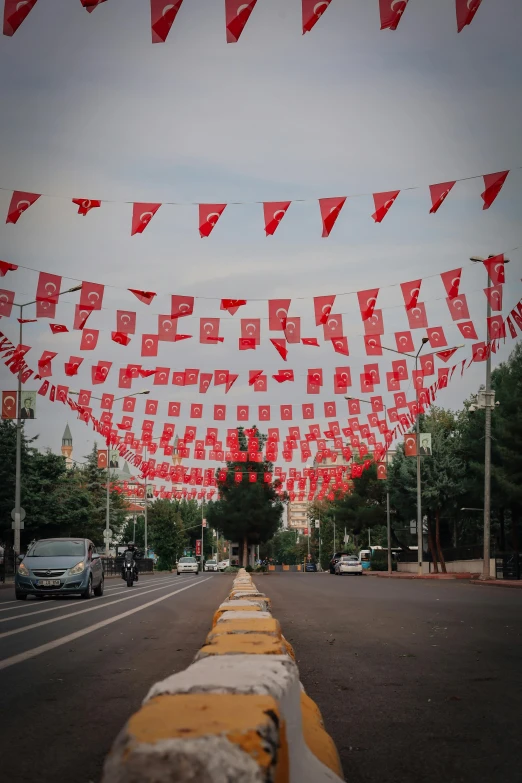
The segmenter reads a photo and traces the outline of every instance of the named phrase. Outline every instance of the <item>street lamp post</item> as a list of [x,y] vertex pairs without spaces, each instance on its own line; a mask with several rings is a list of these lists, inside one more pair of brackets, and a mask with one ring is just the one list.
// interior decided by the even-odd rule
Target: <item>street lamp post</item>
[[[14,540],[13,545],[15,556],[20,554],[21,520],[21,446],[22,420],[21,416],[22,406],[22,367],[21,365],[18,372],[17,387],[17,414],[16,437],[15,474],[15,497]],[[19,346],[23,345],[23,308],[35,304],[40,300],[34,300],[27,303],[15,305],[19,308]],[[57,298],[62,295],[80,290],[82,286],[79,285],[58,293],[53,298]]]
[[[491,385],[491,347],[486,353],[485,422],[485,446],[484,469],[484,520],[483,543],[483,571],[480,578],[486,580],[490,578],[490,567],[491,547],[490,543],[491,529],[491,411],[493,407]],[[491,316],[491,305],[489,297],[487,297],[487,325]],[[471,257],[470,260],[475,263],[483,263],[484,259],[477,257]],[[489,287],[490,279],[489,272],[486,267],[487,284]],[[504,263],[509,263],[509,259],[504,258]],[[496,257],[491,254],[488,258]]]

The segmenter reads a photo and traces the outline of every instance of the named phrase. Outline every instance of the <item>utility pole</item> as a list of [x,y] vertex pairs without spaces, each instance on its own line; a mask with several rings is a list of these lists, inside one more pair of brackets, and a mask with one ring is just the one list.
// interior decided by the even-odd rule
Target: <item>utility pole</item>
[[203,546],[204,540],[204,503],[202,500],[201,507],[201,571],[203,574],[204,562]]
[[[147,558],[148,554],[148,516],[147,512],[148,510],[147,487],[147,476],[145,472],[144,483],[144,557]],[[147,446],[145,443],[145,458],[148,462]]]
[[107,474],[106,497],[106,514],[105,537],[105,554],[108,559],[110,552],[110,542],[109,538],[110,532],[110,447],[108,439],[107,442]]
[[334,514],[333,521],[333,525],[334,531],[333,540],[334,548],[333,546],[334,552],[333,550],[333,555],[335,555],[336,549],[336,529],[335,516]]

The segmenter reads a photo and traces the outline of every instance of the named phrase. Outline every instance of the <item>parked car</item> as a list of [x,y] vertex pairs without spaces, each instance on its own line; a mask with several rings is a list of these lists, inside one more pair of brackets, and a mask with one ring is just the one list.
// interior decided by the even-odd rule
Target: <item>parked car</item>
[[56,538],[52,539],[43,539],[32,544],[18,566],[15,575],[15,595],[18,600],[25,600],[29,594],[39,598],[69,594],[78,594],[85,598],[90,598],[94,595],[102,597],[104,589],[104,575],[102,562],[91,541],[83,538]]
[[230,564],[230,562],[227,558],[227,560],[220,561],[218,564],[218,570],[222,572],[226,570],[226,568],[228,568]]
[[335,575],[349,574],[362,575],[363,569],[362,565],[356,555],[342,555],[335,565]]
[[305,565],[305,572],[317,572],[317,566],[315,562],[307,562]]
[[218,569],[218,564],[216,560],[207,560],[204,565],[204,570],[207,571],[217,571]]
[[333,556],[330,562],[329,567],[330,574],[334,574],[335,572],[335,566],[338,561],[342,556],[346,556],[350,554],[351,553],[343,552],[336,552]]
[[178,576],[183,573],[193,573],[197,575],[199,572],[199,566],[197,561],[195,557],[190,557],[186,556],[179,559],[177,565],[177,574]]

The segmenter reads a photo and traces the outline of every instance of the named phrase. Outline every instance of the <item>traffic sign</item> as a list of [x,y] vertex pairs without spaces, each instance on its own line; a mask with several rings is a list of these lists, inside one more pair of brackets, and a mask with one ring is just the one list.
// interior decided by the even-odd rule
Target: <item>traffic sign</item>
[[18,515],[15,508],[11,512],[11,517],[13,521],[12,524],[12,529],[15,530],[17,526],[20,530],[24,529],[24,520],[26,516],[26,511],[20,507]]
[[[24,520],[26,516],[26,511],[21,507],[20,506],[19,513],[20,521]],[[13,521],[16,521],[16,509],[12,509],[11,513],[11,517]]]
[[103,537],[105,541],[111,541],[113,537],[113,534],[111,530],[110,529],[108,530],[104,530],[103,533]]
[[315,528],[320,528],[320,520],[317,520],[316,518],[315,523]]

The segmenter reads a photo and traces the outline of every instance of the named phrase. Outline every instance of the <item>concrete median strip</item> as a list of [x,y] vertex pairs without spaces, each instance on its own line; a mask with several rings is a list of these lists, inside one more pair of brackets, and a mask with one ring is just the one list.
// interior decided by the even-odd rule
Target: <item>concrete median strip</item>
[[152,686],[140,711],[132,716],[117,738],[105,763],[102,783],[187,783],[321,783],[344,780],[335,744],[325,730],[319,708],[305,693],[300,682],[293,649],[282,634],[279,622],[270,614],[270,600],[256,588],[246,571],[240,570],[227,600],[218,607],[205,643],[190,667]]

